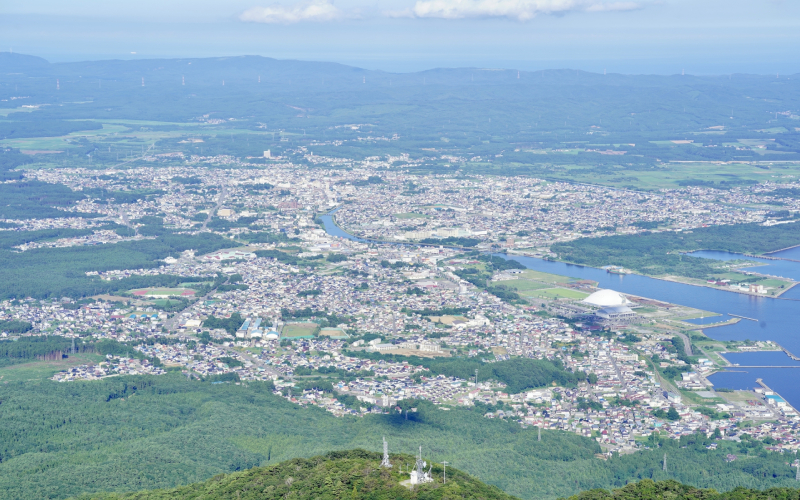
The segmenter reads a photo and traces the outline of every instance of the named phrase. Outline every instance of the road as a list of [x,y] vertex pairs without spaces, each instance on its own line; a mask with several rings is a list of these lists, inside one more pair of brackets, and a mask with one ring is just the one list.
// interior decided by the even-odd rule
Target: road
[[220,186],[220,191],[215,208],[209,212],[207,218],[203,223],[201,227],[200,231],[207,231],[207,225],[210,221],[215,213],[221,208],[227,196],[227,186],[224,184]]
[[691,356],[693,355],[691,346],[691,342],[690,340],[685,334],[681,333],[677,333],[678,336],[683,339],[684,345],[684,349],[686,356]]

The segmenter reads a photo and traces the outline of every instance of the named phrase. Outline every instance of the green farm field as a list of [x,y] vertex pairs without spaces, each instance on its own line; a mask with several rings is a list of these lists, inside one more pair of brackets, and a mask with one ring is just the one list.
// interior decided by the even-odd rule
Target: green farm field
[[55,361],[36,361],[8,366],[0,369],[0,384],[5,383],[21,382],[47,379],[51,377],[56,373],[78,365],[98,362],[104,359],[102,355],[86,353],[71,355],[67,358]]
[[549,178],[619,187],[652,190],[681,187],[679,182],[697,179],[718,183],[732,180],[762,182],[769,181],[786,176],[798,177],[797,162],[772,162],[768,165],[740,163],[703,162],[674,163],[664,164],[652,169],[631,171],[622,170],[613,173],[597,172],[585,173],[585,166],[566,166],[552,174],[548,174]]

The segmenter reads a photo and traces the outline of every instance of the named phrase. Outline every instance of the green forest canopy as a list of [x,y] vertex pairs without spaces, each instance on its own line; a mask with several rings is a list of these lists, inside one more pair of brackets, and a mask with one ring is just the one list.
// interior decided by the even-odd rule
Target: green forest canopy
[[766,227],[753,222],[749,224],[716,226],[680,232],[645,233],[634,235],[610,236],[595,238],[583,238],[569,242],[555,243],[551,248],[562,260],[595,267],[607,265],[620,265],[648,275],[670,274],[700,278],[704,278],[717,272],[713,265],[716,261],[680,254],[698,250],[713,250],[757,254],[774,251],[800,244],[800,227],[797,222]]
[[124,495],[86,495],[84,499],[127,500],[207,499],[268,500],[290,498],[300,500],[333,500],[357,498],[376,500],[411,500],[415,499],[438,500],[450,499],[511,500],[515,498],[494,487],[486,484],[453,467],[447,467],[447,483],[443,482],[443,467],[439,464],[433,464],[432,474],[436,481],[412,489],[399,484],[410,477],[402,468],[415,459],[409,455],[391,455],[393,468],[380,468],[381,454],[358,450],[332,452],[307,459],[297,458],[274,465],[215,477],[205,482],[168,490],[148,491]]
[[[693,436],[651,443],[651,450],[600,461],[594,455],[602,450],[594,440],[566,432],[544,431],[540,442],[534,429],[500,419],[485,419],[477,409],[455,408],[446,412],[425,401],[412,402],[418,413],[378,415],[338,418],[317,407],[301,407],[272,394],[272,383],[215,384],[187,380],[180,372],[159,376],[126,376],[88,382],[56,383],[49,380],[0,383],[0,489],[7,497],[20,499],[63,498],[91,492],[168,488],[206,480],[217,474],[270,465],[292,458],[314,456],[334,450],[361,448],[378,451],[385,435],[393,452],[413,454],[421,443],[433,462],[447,461],[510,494],[527,499],[552,499],[594,488],[620,487],[636,479],[675,479],[688,484],[727,490],[740,486],[763,488],[794,485],[794,472],[781,454],[764,452],[762,444],[755,440],[745,453],[738,449],[743,445]],[[665,451],[672,465],[667,473],[660,469]],[[728,464],[724,458],[731,451],[742,458]],[[720,444],[717,450],[706,449],[710,441]]]

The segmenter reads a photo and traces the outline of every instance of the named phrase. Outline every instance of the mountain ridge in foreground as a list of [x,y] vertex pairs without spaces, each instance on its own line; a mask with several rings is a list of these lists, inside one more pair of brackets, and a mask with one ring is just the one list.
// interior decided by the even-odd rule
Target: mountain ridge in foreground
[[[390,456],[391,468],[381,467],[381,454],[359,449],[343,451],[336,451],[307,459],[295,458],[273,465],[227,474],[220,474],[206,481],[170,489],[153,490],[130,493],[103,493],[80,496],[80,500],[267,500],[283,498],[332,500],[337,499],[390,500],[518,500],[496,487],[488,485],[457,469],[448,466],[446,483],[442,464],[431,464],[432,482],[411,487],[409,483],[409,467],[413,466],[415,457],[400,454]],[[566,500],[800,500],[800,489],[786,488],[773,488],[762,491],[740,487],[721,493],[713,489],[703,489],[685,485],[673,480],[657,481],[646,479],[614,490],[594,489],[571,496]]]
[[206,481],[172,489],[154,490],[123,494],[115,493],[86,495],[78,498],[82,500],[179,500],[202,499],[268,500],[281,498],[304,499],[367,499],[371,500],[392,499],[412,500],[416,499],[513,500],[517,498],[505,493],[497,487],[488,485],[457,469],[448,467],[446,473],[446,483],[443,482],[443,468],[441,464],[432,464],[433,482],[410,487],[407,482],[409,475],[406,471],[409,466],[413,468],[414,458],[407,455],[391,455],[392,468],[381,468],[381,454],[358,449],[346,451],[337,451],[308,459],[296,458],[273,465],[255,468],[244,471],[218,475]]

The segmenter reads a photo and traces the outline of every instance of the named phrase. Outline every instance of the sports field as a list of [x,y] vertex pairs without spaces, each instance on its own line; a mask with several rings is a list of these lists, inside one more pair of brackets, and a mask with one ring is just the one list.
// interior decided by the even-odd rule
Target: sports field
[[522,296],[533,298],[560,299],[558,298],[577,299],[582,299],[588,296],[589,294],[575,290],[560,288],[550,288],[546,289],[525,291],[521,292]]
[[135,296],[160,297],[178,296],[189,297],[194,296],[196,292],[195,290],[187,288],[147,288],[145,289],[134,289],[129,292]]
[[312,336],[316,334],[319,330],[319,325],[315,323],[292,323],[284,326],[281,332],[281,338],[294,338]]
[[394,217],[398,219],[406,219],[423,218],[427,218],[430,216],[423,214],[416,213],[410,212],[412,213],[402,213],[394,214]]

